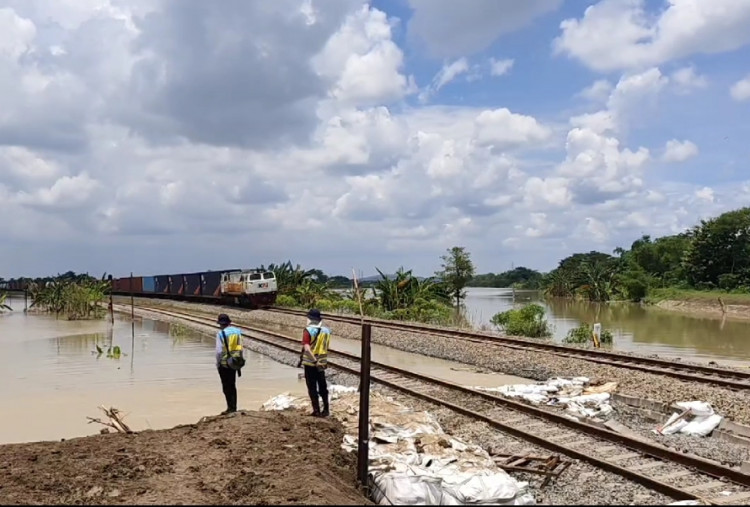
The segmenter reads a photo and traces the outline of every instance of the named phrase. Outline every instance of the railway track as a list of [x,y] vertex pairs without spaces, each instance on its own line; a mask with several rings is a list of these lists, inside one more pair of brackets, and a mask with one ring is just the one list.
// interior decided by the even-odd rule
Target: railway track
[[[684,454],[643,439],[636,439],[583,422],[571,420],[561,414],[482,392],[443,380],[373,361],[371,365],[371,381],[401,392],[405,394],[449,409],[475,420],[481,421],[500,431],[548,449],[588,463],[636,482],[678,500],[697,500],[706,504],[724,505],[750,504],[750,475],[697,456]],[[236,324],[248,338],[291,353],[300,354],[299,341],[283,334],[249,326]],[[359,356],[331,349],[329,357],[329,367],[354,375],[359,375]],[[162,315],[215,328],[214,320],[187,313],[142,306],[140,308]]]
[[[694,382],[717,385],[734,390],[750,390],[750,372],[698,365],[682,364],[674,361],[640,356],[632,356],[615,352],[589,349],[580,349],[562,345],[540,342],[532,342],[522,339],[458,330],[447,330],[425,325],[398,323],[370,319],[366,320],[374,327],[460,339],[475,343],[491,344],[518,350],[532,351],[537,350],[563,357],[580,359],[595,363],[673,377]],[[325,320],[358,325],[362,321],[358,318],[326,314]],[[284,308],[273,307],[266,310],[298,316],[304,316],[306,312]]]

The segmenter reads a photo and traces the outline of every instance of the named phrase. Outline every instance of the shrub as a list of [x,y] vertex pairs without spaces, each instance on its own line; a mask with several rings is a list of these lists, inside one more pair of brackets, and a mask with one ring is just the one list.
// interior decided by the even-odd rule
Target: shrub
[[385,313],[385,317],[389,319],[407,321],[416,321],[430,324],[447,325],[452,323],[454,312],[451,307],[440,302],[432,300],[420,299],[415,300],[414,304],[407,308],[401,308]]
[[295,298],[293,296],[287,295],[278,295],[276,301],[276,305],[283,307],[295,307],[299,305]]
[[359,314],[360,310],[358,301],[350,300],[343,299],[335,302],[334,309],[340,312],[345,313]]
[[[593,344],[593,327],[587,323],[583,323],[576,328],[570,330],[562,342],[572,344],[580,344],[592,342]],[[611,344],[613,341],[613,335],[609,330],[601,329],[600,342],[603,344]]]
[[718,282],[719,288],[724,290],[729,291],[736,289],[740,285],[741,281],[741,277],[736,274],[726,273],[718,276]]
[[509,335],[514,336],[521,336],[537,338],[542,337],[548,337],[552,334],[547,321],[544,317],[545,310],[540,304],[533,303],[518,309],[514,309],[494,315],[491,320],[492,323],[501,328]]

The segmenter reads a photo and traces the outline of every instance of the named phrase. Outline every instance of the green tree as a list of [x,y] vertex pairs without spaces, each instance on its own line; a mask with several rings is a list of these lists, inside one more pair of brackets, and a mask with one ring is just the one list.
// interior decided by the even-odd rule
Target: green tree
[[[687,278],[691,285],[701,288],[712,288],[721,285],[750,285],[750,207],[725,213],[715,218],[703,221],[691,231],[692,241],[686,251],[683,264]],[[736,275],[729,278],[721,275]]]
[[448,249],[447,254],[441,256],[442,262],[442,271],[436,272],[436,276],[440,278],[455,301],[457,309],[460,307],[461,300],[465,298],[465,294],[464,290],[475,275],[475,269],[469,254],[464,247],[455,247]]

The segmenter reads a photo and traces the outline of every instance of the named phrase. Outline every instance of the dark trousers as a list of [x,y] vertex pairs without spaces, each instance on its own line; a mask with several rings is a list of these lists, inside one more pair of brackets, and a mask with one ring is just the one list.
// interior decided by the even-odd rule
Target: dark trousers
[[323,400],[324,412],[328,413],[329,409],[329,402],[327,384],[324,370],[319,370],[317,367],[304,365],[305,378],[309,396],[312,404],[314,413],[320,413],[319,395]]
[[223,392],[226,400],[228,410],[236,411],[237,407],[236,370],[226,367],[219,366],[218,370],[222,385]]

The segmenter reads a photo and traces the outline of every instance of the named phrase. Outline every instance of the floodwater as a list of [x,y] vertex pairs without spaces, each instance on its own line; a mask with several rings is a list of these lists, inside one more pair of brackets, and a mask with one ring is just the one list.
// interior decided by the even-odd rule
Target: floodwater
[[465,302],[467,316],[475,326],[492,326],[490,320],[494,314],[534,301],[545,307],[547,319],[553,328],[553,338],[558,341],[562,340],[570,329],[577,327],[582,322],[594,323],[599,322],[614,335],[614,350],[634,352],[705,362],[713,360],[720,364],[750,366],[750,321],[731,320],[674,312],[627,303],[596,304],[582,301],[560,300],[543,300],[537,291],[516,291],[494,288],[469,288]]
[[[97,433],[104,426],[88,423],[87,417],[107,419],[98,406],[115,407],[126,414],[125,421],[133,430],[158,429],[197,422],[202,416],[219,414],[225,407],[220,381],[214,365],[214,340],[180,327],[146,319],[136,321],[133,341],[130,321],[115,314],[114,328],[107,320],[93,321],[69,321],[46,315],[23,314],[23,298],[9,302],[15,311],[0,314],[0,443],[20,442],[69,438]],[[247,350],[247,364],[238,380],[238,404],[240,409],[257,409],[272,396],[288,391],[295,395],[305,396],[304,381],[297,378],[298,370]],[[119,345],[122,353],[119,359],[106,357],[109,344]],[[105,353],[96,355],[97,344]]]
[[[458,363],[414,353],[406,352],[373,343],[371,347],[371,357],[373,361],[408,370],[420,374],[467,386],[497,387],[505,384],[530,383],[534,381],[525,378],[499,373],[481,373]],[[331,345],[332,349],[355,354],[359,356],[361,352],[361,341],[346,339],[333,335]]]

